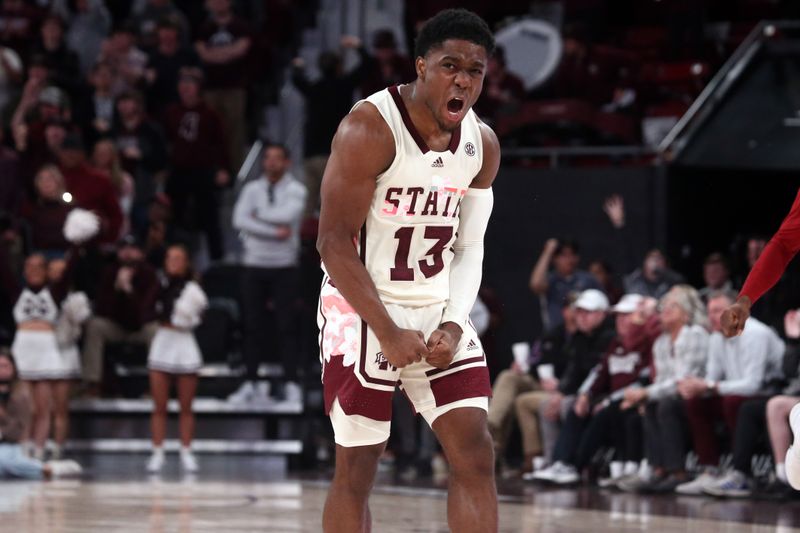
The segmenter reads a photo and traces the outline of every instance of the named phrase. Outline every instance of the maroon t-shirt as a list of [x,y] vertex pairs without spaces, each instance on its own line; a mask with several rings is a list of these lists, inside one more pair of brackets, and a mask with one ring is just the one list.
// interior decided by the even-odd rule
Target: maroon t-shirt
[[228,164],[227,155],[222,123],[217,113],[202,102],[194,107],[187,107],[180,103],[170,104],[165,113],[165,130],[171,146],[170,161],[174,168],[181,168],[226,169]]
[[100,242],[109,243],[116,241],[119,237],[123,219],[117,195],[109,178],[103,173],[83,162],[76,167],[69,169],[61,167],[67,191],[72,194],[75,205],[95,213],[101,220]]
[[[222,64],[216,63],[203,63],[206,76],[206,87],[210,89],[245,88],[247,83],[247,65],[248,53],[230,62]],[[212,20],[207,21],[200,29],[197,34],[197,40],[203,42],[209,48],[224,46],[232,44],[241,38],[252,38],[252,33],[249,25],[243,20],[234,16],[228,24],[221,26]]]

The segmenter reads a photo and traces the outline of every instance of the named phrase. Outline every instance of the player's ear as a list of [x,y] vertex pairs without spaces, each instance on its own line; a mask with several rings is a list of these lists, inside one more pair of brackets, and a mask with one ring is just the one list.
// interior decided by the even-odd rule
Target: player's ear
[[418,78],[424,81],[425,79],[426,67],[426,63],[424,57],[417,57],[415,63],[415,67]]

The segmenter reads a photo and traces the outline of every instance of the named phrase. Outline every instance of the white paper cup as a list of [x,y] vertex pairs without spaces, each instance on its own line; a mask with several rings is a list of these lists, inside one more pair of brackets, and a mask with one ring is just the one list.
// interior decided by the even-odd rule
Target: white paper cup
[[551,364],[544,364],[537,367],[537,372],[540,380],[550,380],[554,379],[554,366]]
[[530,345],[526,342],[519,342],[512,345],[512,351],[515,363],[518,365],[523,372],[527,372],[530,368],[529,357],[530,359]]

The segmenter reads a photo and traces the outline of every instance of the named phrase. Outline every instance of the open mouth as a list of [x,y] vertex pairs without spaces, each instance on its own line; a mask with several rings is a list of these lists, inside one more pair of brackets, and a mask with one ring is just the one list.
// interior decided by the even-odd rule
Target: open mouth
[[453,98],[447,101],[447,108],[450,113],[455,114],[460,113],[464,106],[464,101],[459,98]]

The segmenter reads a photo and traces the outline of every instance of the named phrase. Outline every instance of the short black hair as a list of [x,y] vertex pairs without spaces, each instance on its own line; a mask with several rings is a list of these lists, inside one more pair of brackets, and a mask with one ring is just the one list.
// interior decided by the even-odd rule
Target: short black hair
[[559,240],[558,244],[554,252],[554,256],[558,256],[567,250],[571,250],[574,254],[579,255],[580,253],[580,247],[577,241],[571,238],[565,238]]
[[289,148],[285,144],[274,142],[270,142],[266,144],[263,150],[263,153],[266,154],[267,150],[272,149],[278,149],[282,151],[285,158],[287,159],[291,159],[291,153]]
[[495,47],[495,42],[493,34],[485,21],[479,16],[473,12],[461,8],[443,10],[423,24],[416,39],[414,52],[416,57],[425,57],[431,49],[438,47],[445,41],[451,39],[465,40],[484,47],[489,57],[493,54]]

